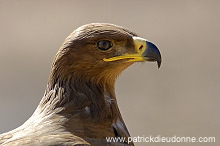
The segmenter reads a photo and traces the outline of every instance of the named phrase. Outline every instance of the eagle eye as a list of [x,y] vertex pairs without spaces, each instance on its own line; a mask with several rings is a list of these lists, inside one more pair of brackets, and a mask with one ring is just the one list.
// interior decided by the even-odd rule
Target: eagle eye
[[111,42],[112,41],[106,40],[102,40],[98,41],[96,45],[98,49],[103,50],[101,51],[105,51],[111,48],[113,45]]

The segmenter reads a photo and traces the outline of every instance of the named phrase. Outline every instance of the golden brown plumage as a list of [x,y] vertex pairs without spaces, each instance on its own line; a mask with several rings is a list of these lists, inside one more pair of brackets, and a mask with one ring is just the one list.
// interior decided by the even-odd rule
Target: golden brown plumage
[[135,62],[142,61],[157,61],[159,66],[161,62],[160,54],[157,48],[151,43],[139,37],[134,33],[122,27],[110,24],[102,23],[95,23],[86,25],[77,29],[71,34],[67,38],[59,50],[55,57],[44,96],[33,115],[21,126],[14,130],[0,135],[0,145],[75,145],[79,144],[99,146],[110,145],[133,145],[133,143],[122,142],[108,143],[105,137],[129,137],[130,135],[126,127],[119,110],[114,90],[114,86],[116,78],[122,71]]

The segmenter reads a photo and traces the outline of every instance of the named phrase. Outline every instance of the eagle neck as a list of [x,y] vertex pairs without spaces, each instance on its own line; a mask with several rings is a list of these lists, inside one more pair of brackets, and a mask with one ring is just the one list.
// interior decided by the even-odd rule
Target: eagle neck
[[[86,78],[74,76],[74,74],[63,76],[50,76],[48,84],[44,96],[40,104],[42,108],[42,110],[46,110],[46,113],[50,113],[55,111],[61,113],[67,114],[69,113],[73,113],[76,111],[82,113],[89,109],[89,118],[101,121],[107,119],[113,121],[117,119],[120,114],[116,100],[114,88],[115,80],[103,79],[99,79],[97,82],[97,79],[90,80]],[[54,110],[58,108],[60,110]]]

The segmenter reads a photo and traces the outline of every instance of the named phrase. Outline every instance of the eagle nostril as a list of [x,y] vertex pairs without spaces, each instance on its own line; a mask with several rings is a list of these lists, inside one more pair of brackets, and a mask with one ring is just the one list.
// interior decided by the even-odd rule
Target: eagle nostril
[[138,50],[140,53],[142,51],[143,47],[143,45],[141,45]]

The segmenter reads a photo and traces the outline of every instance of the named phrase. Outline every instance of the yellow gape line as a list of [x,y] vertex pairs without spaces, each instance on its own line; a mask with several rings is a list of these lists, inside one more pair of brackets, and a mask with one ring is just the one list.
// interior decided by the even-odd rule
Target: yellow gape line
[[127,54],[123,56],[118,56],[106,59],[107,58],[102,59],[106,62],[109,62],[118,60],[127,59],[131,59],[126,62],[130,62],[139,61],[144,61],[144,58],[138,54]]

